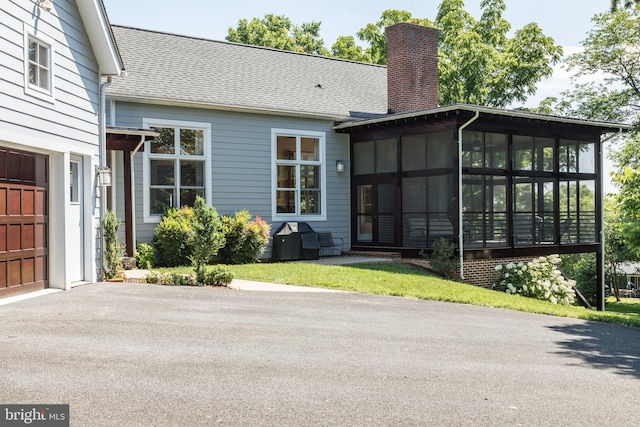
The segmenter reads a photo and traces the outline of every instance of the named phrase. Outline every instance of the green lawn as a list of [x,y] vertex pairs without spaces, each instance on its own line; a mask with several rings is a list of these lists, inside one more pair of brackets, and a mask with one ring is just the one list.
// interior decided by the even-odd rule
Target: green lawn
[[[435,277],[419,267],[404,264],[388,262],[339,266],[293,262],[226,266],[234,272],[235,278],[284,284],[328,288],[348,291],[459,303],[590,320],[595,320],[636,326],[640,326],[640,300],[628,298],[617,304],[614,300],[607,301],[607,311],[603,312],[592,311],[576,306],[566,307],[543,301],[520,297]],[[169,269],[169,271],[192,272],[191,268]]]

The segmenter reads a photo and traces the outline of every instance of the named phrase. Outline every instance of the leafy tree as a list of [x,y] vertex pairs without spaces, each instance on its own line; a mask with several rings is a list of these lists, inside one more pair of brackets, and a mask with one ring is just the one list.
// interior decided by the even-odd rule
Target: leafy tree
[[[597,15],[593,18],[594,26],[583,42],[584,50],[569,57],[567,63],[568,69],[576,71],[576,77],[604,75],[600,84],[593,83],[578,85],[574,90],[564,93],[564,97],[560,104],[563,112],[585,118],[618,121],[634,121],[636,129],[611,156],[617,169],[612,178],[620,190],[616,197],[620,216],[615,222],[617,230],[634,252],[640,253],[640,140],[637,133],[640,128],[639,116],[640,110],[640,7],[631,7]],[[616,238],[610,238],[608,242],[614,243]]]
[[[630,7],[596,15],[593,19],[594,27],[583,42],[584,50],[570,56],[566,62],[567,69],[575,72],[574,79],[583,76],[599,77],[601,83],[576,84],[572,90],[563,92],[560,101],[547,99],[547,105],[555,101],[555,113],[586,118],[613,121],[637,121],[640,105],[640,7]],[[615,219],[607,229],[610,234],[606,239],[606,250],[616,254],[623,244],[638,252],[640,248],[640,217],[637,212],[640,205],[640,179],[638,166],[640,162],[640,142],[635,134],[626,139],[620,149],[614,151],[611,156],[617,169],[612,178],[618,185],[619,193],[616,197],[619,211]],[[608,272],[616,268],[616,261],[612,264],[608,262]]]
[[595,253],[588,253],[586,254],[581,254],[577,258],[575,268],[575,274],[574,279],[576,282],[576,286],[578,289],[592,306],[597,306],[598,294],[597,261]]
[[[638,255],[628,243],[625,236],[622,232],[620,213],[613,198],[606,198],[605,204],[605,281],[619,301],[619,290],[620,268],[624,263],[638,261]],[[577,282],[577,287],[592,305],[597,305],[597,266],[595,254],[568,254],[563,256],[562,271]]]
[[594,26],[583,43],[584,50],[570,56],[566,61],[567,69],[576,71],[574,77],[604,75],[600,84],[590,83],[577,85],[573,90],[565,93],[559,109],[571,115],[592,119],[619,121],[635,119],[640,109],[640,8],[627,9],[614,12],[598,14],[593,18]]
[[618,211],[614,200],[610,199],[605,199],[605,244],[605,277],[610,287],[614,292],[618,302],[620,298],[618,283],[618,272],[623,264],[627,262],[636,261],[638,257],[626,240],[626,236],[622,231],[620,212]]
[[229,28],[226,40],[229,41],[290,51],[329,56],[330,54],[319,35],[321,22],[313,22],[294,25],[290,19],[283,15],[266,14],[263,19],[254,18],[250,21],[242,18],[238,23],[237,28]]
[[627,241],[637,252],[640,248],[640,169],[624,166],[622,169],[614,174],[614,181],[618,183],[619,192],[616,196],[619,206],[620,212],[622,216],[620,225],[620,229]]
[[511,26],[502,16],[505,9],[504,0],[482,0],[481,7],[483,11],[481,19],[476,21],[464,8],[464,0],[442,0],[435,21],[415,18],[407,11],[387,10],[383,12],[380,20],[374,24],[369,24],[356,34],[370,45],[365,51],[374,63],[386,64],[386,39],[383,28],[400,22],[413,22],[440,29],[439,52],[439,104],[444,105],[465,103],[496,107],[504,107],[516,101],[525,101],[528,96],[535,93],[536,83],[553,73],[552,65],[558,62],[562,55],[562,47],[554,45],[553,39],[544,35],[536,23],[531,23],[516,31],[513,37],[508,37]]
[[365,51],[361,46],[357,45],[353,36],[340,36],[331,48],[331,53],[333,57],[355,61],[372,63],[370,52]]
[[422,19],[414,18],[410,12],[390,9],[382,12],[381,19],[374,24],[369,24],[357,32],[357,35],[360,40],[368,42],[369,46],[365,52],[370,58],[370,62],[377,64],[385,65],[387,56],[386,53],[386,37],[384,31],[385,27],[404,22],[410,22],[428,26],[434,26],[432,22],[427,19]]
[[482,16],[478,22],[462,9],[463,0],[444,0],[440,6],[434,25],[441,30],[439,50],[439,59],[440,105],[465,103],[496,107],[505,107],[516,101],[525,101],[528,96],[535,93],[537,83],[544,78],[552,75],[552,65],[558,62],[562,55],[562,47],[554,45],[553,38],[544,35],[536,23],[531,23],[516,31],[512,38],[507,37],[512,26],[501,16],[505,9],[504,0],[485,0],[481,1]]
[[625,0],[622,2],[619,0],[611,0],[611,11],[614,12],[618,10],[620,8],[632,8],[636,5],[640,4],[640,0]]

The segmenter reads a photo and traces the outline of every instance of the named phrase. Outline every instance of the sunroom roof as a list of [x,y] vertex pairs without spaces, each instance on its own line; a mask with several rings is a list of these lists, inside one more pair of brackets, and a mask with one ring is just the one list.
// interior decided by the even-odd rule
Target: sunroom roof
[[477,113],[481,115],[491,116],[491,115],[526,119],[544,122],[562,123],[600,128],[601,133],[607,133],[631,130],[632,126],[627,124],[593,120],[589,120],[542,114],[518,110],[509,110],[465,104],[455,104],[448,106],[425,110],[393,114],[380,115],[376,117],[357,120],[352,120],[340,123],[333,127],[334,130],[347,130],[364,126],[380,124],[391,122],[398,123],[424,117],[463,112]]

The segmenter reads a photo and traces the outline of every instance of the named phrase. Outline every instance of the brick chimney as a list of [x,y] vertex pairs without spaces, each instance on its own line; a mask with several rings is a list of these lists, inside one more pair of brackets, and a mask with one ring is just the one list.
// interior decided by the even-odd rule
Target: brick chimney
[[386,28],[387,46],[387,69],[388,113],[399,113],[429,109],[438,107],[438,44],[439,30],[411,23],[400,23]]

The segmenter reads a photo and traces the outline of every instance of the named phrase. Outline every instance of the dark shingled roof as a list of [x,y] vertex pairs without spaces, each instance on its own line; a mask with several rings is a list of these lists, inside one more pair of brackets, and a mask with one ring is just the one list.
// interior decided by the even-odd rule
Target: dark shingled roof
[[387,112],[386,67],[324,57],[227,42],[215,41],[113,25],[112,28],[126,67],[127,77],[114,78],[106,93],[111,97],[117,99],[187,105],[208,108],[341,119],[345,119],[353,113],[383,114]]

